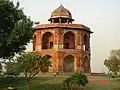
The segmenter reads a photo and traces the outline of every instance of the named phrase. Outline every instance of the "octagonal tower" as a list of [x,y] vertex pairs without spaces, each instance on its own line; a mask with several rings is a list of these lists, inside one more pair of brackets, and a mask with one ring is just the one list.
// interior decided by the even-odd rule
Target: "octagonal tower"
[[90,34],[92,33],[88,27],[81,24],[73,24],[74,19],[72,19],[72,16],[69,10],[68,10],[61,5],[62,6],[60,6],[52,12],[50,19],[47,21],[51,21],[50,22],[49,24],[42,24],[35,26],[35,29],[33,39],[33,51],[39,51],[42,56],[44,57],[48,57],[49,59],[52,63],[52,67],[48,67],[47,71],[50,72],[54,73],[55,72],[78,72],[82,71],[85,73],[89,73],[91,72],[90,59],[91,61],[90,43]]

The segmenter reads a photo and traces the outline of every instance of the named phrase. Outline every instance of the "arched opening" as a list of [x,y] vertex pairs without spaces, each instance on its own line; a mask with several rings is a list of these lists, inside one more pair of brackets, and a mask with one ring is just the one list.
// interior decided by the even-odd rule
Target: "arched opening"
[[59,18],[55,18],[54,21],[54,23],[60,23],[59,20]]
[[70,32],[68,32],[64,34],[64,43],[63,41],[64,45],[64,49],[75,49],[75,37],[74,33]]
[[64,57],[63,64],[63,71],[66,72],[74,72],[74,57],[71,55],[67,55],[69,56]]
[[61,18],[61,23],[68,23],[68,20],[70,19],[65,18]]
[[36,35],[34,35],[33,38],[33,51],[35,51],[36,43]]
[[42,39],[42,49],[52,49],[54,45],[54,37],[52,33],[48,32],[47,32],[43,34]]
[[44,66],[46,65],[42,66],[41,72],[52,72],[53,70],[53,63],[52,56],[48,55],[43,56],[44,59],[49,59],[47,60],[51,62],[51,66],[48,67]]
[[49,21],[52,23],[69,23],[67,24],[72,23],[72,20],[68,18],[54,18]]
[[89,50],[89,39],[87,35],[84,35],[84,50],[87,51]]
[[85,57],[83,62],[84,72],[85,73],[89,73],[90,64],[89,61],[88,57]]

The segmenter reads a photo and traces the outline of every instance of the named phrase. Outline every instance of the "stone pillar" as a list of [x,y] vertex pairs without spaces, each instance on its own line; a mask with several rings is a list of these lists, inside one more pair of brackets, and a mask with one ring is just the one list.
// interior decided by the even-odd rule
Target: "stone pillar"
[[77,31],[77,50],[80,51],[82,50],[82,39],[81,32],[79,31]]
[[77,49],[78,43],[77,45],[78,39],[77,31],[74,32],[75,40],[75,49]]
[[63,32],[64,34],[63,30],[58,30],[58,32],[57,39],[58,37],[57,42],[59,51],[61,49],[63,49]]
[[89,56],[89,73],[91,73],[91,56]]
[[81,31],[80,37],[80,41],[81,51],[84,51],[84,36]]
[[83,71],[82,68],[83,70],[82,65],[82,58],[80,53],[78,53],[76,57],[77,68],[77,72],[79,72]]
[[58,50],[58,41],[59,37],[58,33],[58,29],[56,29],[54,35],[54,49],[57,50]]
[[41,36],[41,32],[40,31],[36,33],[36,50],[39,51],[41,50],[41,39],[42,41]]
[[79,57],[76,58],[77,60],[76,64],[77,62],[77,72],[80,72],[80,58]]
[[67,19],[67,23],[69,24],[69,19]]
[[61,23],[61,18],[59,18],[59,23]]
[[77,72],[77,64],[76,60],[78,59],[74,58],[74,72]]
[[49,72],[53,72],[53,67],[54,63],[53,60],[55,59],[51,58],[50,57],[51,65],[53,66],[49,67]]
[[59,72],[63,72],[63,63],[64,63],[62,54],[60,55],[59,53],[58,59],[59,63],[58,61],[58,70]]
[[51,22],[54,23],[54,19],[52,19]]
[[58,58],[57,57],[53,57],[53,72],[57,72],[58,70]]

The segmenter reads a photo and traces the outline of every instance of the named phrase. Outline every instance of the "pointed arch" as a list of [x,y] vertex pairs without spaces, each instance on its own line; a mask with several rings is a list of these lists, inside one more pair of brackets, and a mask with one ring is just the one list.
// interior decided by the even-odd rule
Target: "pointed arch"
[[45,66],[41,67],[44,68],[45,72],[52,72],[53,70],[53,63],[52,56],[51,56],[47,54],[43,56],[43,58],[47,58],[51,63],[51,66],[47,67],[43,67]]
[[89,51],[89,37],[86,35],[84,35],[84,49],[85,51]]
[[68,56],[64,57],[63,64],[63,71],[66,72],[74,72],[74,56],[70,55],[66,55]]
[[64,40],[63,41],[64,45],[64,49],[75,49],[75,36],[73,32],[69,31],[70,32],[66,32],[64,35]]
[[54,36],[51,32],[47,32],[43,34],[42,37],[42,49],[52,49],[54,45]]
[[83,60],[83,63],[84,73],[89,73],[90,63],[90,62],[87,56],[85,56]]

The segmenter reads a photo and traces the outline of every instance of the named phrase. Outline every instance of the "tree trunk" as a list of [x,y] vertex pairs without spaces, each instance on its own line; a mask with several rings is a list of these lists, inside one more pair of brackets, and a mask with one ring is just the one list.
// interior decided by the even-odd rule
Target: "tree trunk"
[[30,81],[29,79],[28,84],[27,90],[30,90],[31,83],[31,79]]

